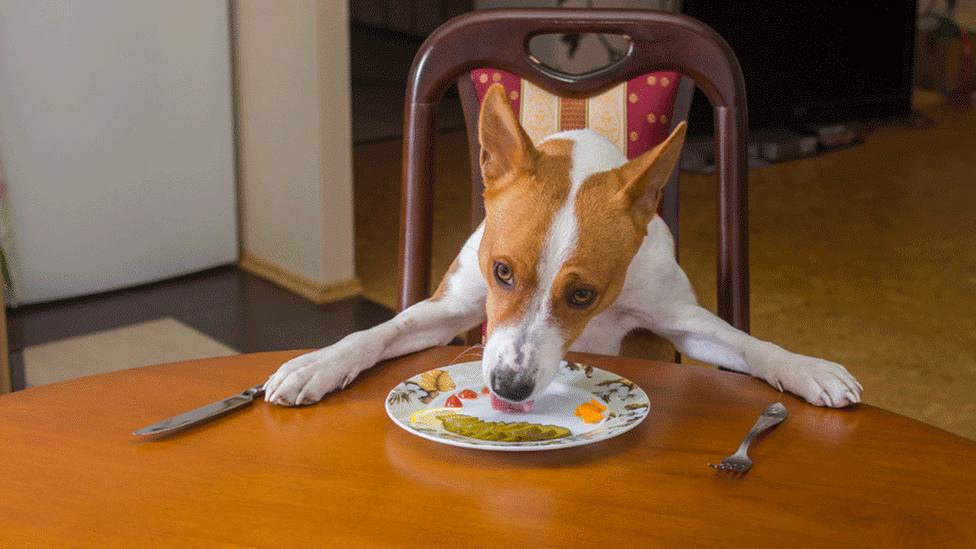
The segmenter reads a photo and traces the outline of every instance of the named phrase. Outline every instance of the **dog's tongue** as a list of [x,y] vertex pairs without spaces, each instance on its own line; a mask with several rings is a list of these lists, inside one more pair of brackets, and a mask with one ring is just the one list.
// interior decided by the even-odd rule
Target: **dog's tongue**
[[534,401],[527,401],[520,403],[510,403],[497,398],[493,393],[489,395],[491,404],[493,410],[507,412],[530,412],[534,405]]

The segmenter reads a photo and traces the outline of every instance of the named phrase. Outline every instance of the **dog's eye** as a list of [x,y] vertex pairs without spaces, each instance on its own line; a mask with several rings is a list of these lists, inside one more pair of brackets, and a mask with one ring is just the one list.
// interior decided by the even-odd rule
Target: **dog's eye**
[[569,294],[568,301],[571,306],[578,308],[584,308],[590,305],[594,300],[596,296],[596,292],[587,288],[577,288]]
[[506,286],[511,286],[513,282],[514,276],[510,266],[501,262],[495,262],[494,267],[494,274],[497,280],[502,284]]

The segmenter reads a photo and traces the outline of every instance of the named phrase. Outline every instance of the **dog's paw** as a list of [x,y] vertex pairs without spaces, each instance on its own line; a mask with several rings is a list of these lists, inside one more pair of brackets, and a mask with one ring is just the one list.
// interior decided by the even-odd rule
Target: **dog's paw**
[[862,386],[846,368],[839,364],[821,359],[790,353],[789,357],[778,363],[775,367],[767,368],[763,378],[773,386],[798,395],[813,405],[839,408],[861,402]]
[[329,347],[294,358],[283,364],[265,383],[265,400],[274,404],[285,406],[291,406],[312,404],[320,400],[326,394],[345,387],[369,364],[363,365],[361,360],[357,360],[355,353],[344,353],[334,347]]

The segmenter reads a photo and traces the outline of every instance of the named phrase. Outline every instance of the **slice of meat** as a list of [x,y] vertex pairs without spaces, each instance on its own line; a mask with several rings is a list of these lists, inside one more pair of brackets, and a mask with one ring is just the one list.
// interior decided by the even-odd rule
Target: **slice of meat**
[[492,409],[496,411],[513,412],[518,412],[523,413],[531,411],[534,405],[534,401],[527,401],[519,403],[512,403],[499,399],[493,393],[489,395]]

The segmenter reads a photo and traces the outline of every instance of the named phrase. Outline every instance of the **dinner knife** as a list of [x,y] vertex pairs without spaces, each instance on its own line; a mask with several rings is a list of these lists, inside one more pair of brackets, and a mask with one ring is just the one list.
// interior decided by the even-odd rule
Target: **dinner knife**
[[207,405],[160,421],[133,431],[133,435],[140,436],[149,436],[167,434],[202,423],[229,412],[243,407],[249,404],[257,397],[263,395],[264,389],[262,384],[247,389],[240,393]]

